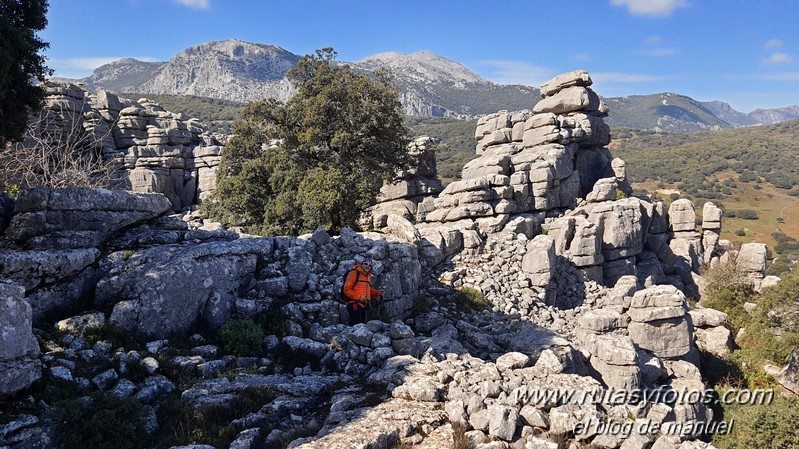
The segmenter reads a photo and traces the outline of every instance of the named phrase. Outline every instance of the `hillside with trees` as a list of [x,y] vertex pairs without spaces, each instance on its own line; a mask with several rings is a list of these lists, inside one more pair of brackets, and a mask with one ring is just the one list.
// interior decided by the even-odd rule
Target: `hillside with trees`
[[196,118],[210,127],[210,131],[230,134],[234,122],[242,117],[242,111],[246,104],[239,102],[199,96],[181,95],[130,93],[119,93],[121,97],[133,99],[146,98],[154,101],[170,111],[178,111],[190,117]]

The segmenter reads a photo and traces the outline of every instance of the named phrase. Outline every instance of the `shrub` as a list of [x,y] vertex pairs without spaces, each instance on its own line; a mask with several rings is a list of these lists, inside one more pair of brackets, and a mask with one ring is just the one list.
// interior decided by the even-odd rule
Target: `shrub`
[[255,322],[260,326],[264,333],[264,335],[275,335],[280,338],[286,335],[285,325],[288,318],[282,309],[273,309],[260,312],[255,316]]
[[465,311],[477,312],[488,308],[490,304],[486,299],[482,292],[474,288],[468,287],[463,287],[459,289],[459,304]]
[[749,449],[756,448],[779,449],[799,449],[799,428],[796,424],[799,420],[799,399],[776,396],[772,403],[755,405],[747,404],[729,405],[724,407],[724,420],[728,422],[733,419],[735,423],[729,435],[714,434],[712,440],[713,445],[728,449]]
[[64,449],[83,449],[87,448],[98,449],[136,449],[142,447],[142,442],[148,440],[144,415],[144,406],[134,399],[117,397],[109,393],[97,392],[86,398],[79,398],[61,402],[57,408],[57,421],[56,428]]
[[222,327],[220,331],[220,335],[223,351],[238,356],[259,356],[262,352],[264,333],[260,326],[251,320],[231,320]]
[[756,220],[759,218],[757,213],[755,211],[748,209],[743,209],[738,212],[738,217],[748,220]]
[[746,235],[746,233],[744,229],[739,229],[735,231],[735,235],[740,236],[742,237]]

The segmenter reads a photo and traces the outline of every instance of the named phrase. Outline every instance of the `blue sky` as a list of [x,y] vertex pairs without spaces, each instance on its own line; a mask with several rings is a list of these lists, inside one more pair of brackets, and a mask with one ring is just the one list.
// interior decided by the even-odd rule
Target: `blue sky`
[[49,65],[61,77],[87,77],[95,67],[122,57],[164,61],[185,48],[205,42],[235,38],[247,41],[277,45],[297,54],[311,53],[318,48],[334,46],[341,61],[355,61],[376,53],[391,51],[407,53],[426,50],[457,61],[482,76],[497,83],[516,83],[537,86],[558,73],[579,69],[590,71],[597,93],[607,96],[677,92],[702,101],[723,100],[741,112],[799,104],[799,2],[792,0],[629,0],[471,1],[423,0],[50,0],[49,25],[40,35],[50,43]]

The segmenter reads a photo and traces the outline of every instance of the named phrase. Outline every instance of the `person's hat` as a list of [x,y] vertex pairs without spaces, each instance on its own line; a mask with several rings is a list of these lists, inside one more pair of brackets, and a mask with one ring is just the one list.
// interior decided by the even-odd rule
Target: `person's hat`
[[367,265],[372,266],[373,264],[373,260],[370,258],[366,258],[362,261],[362,265]]

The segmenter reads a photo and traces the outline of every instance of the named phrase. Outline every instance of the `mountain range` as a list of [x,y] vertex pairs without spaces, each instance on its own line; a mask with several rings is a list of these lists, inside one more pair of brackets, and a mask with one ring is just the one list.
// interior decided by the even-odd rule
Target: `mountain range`
[[[90,77],[79,80],[91,90],[100,88],[119,93],[129,92],[178,95],[192,95],[244,102],[261,100],[267,97],[285,100],[294,93],[286,74],[302,57],[277,46],[232,40],[200,44],[182,51],[166,62],[145,62],[130,58],[121,59],[97,68]],[[406,114],[416,116],[448,117],[465,119],[502,110],[514,111],[531,108],[540,98],[540,90],[524,85],[500,85],[487,80],[455,61],[425,51],[409,54],[390,52],[373,55],[356,62],[341,62],[358,71],[369,72],[385,68],[393,74],[400,91],[400,100]],[[759,109],[747,114],[734,110],[729,104],[719,101],[703,102],[675,93],[603,98],[612,112],[607,123],[628,128],[688,132],[775,123],[799,118],[799,106],[763,110]]]

